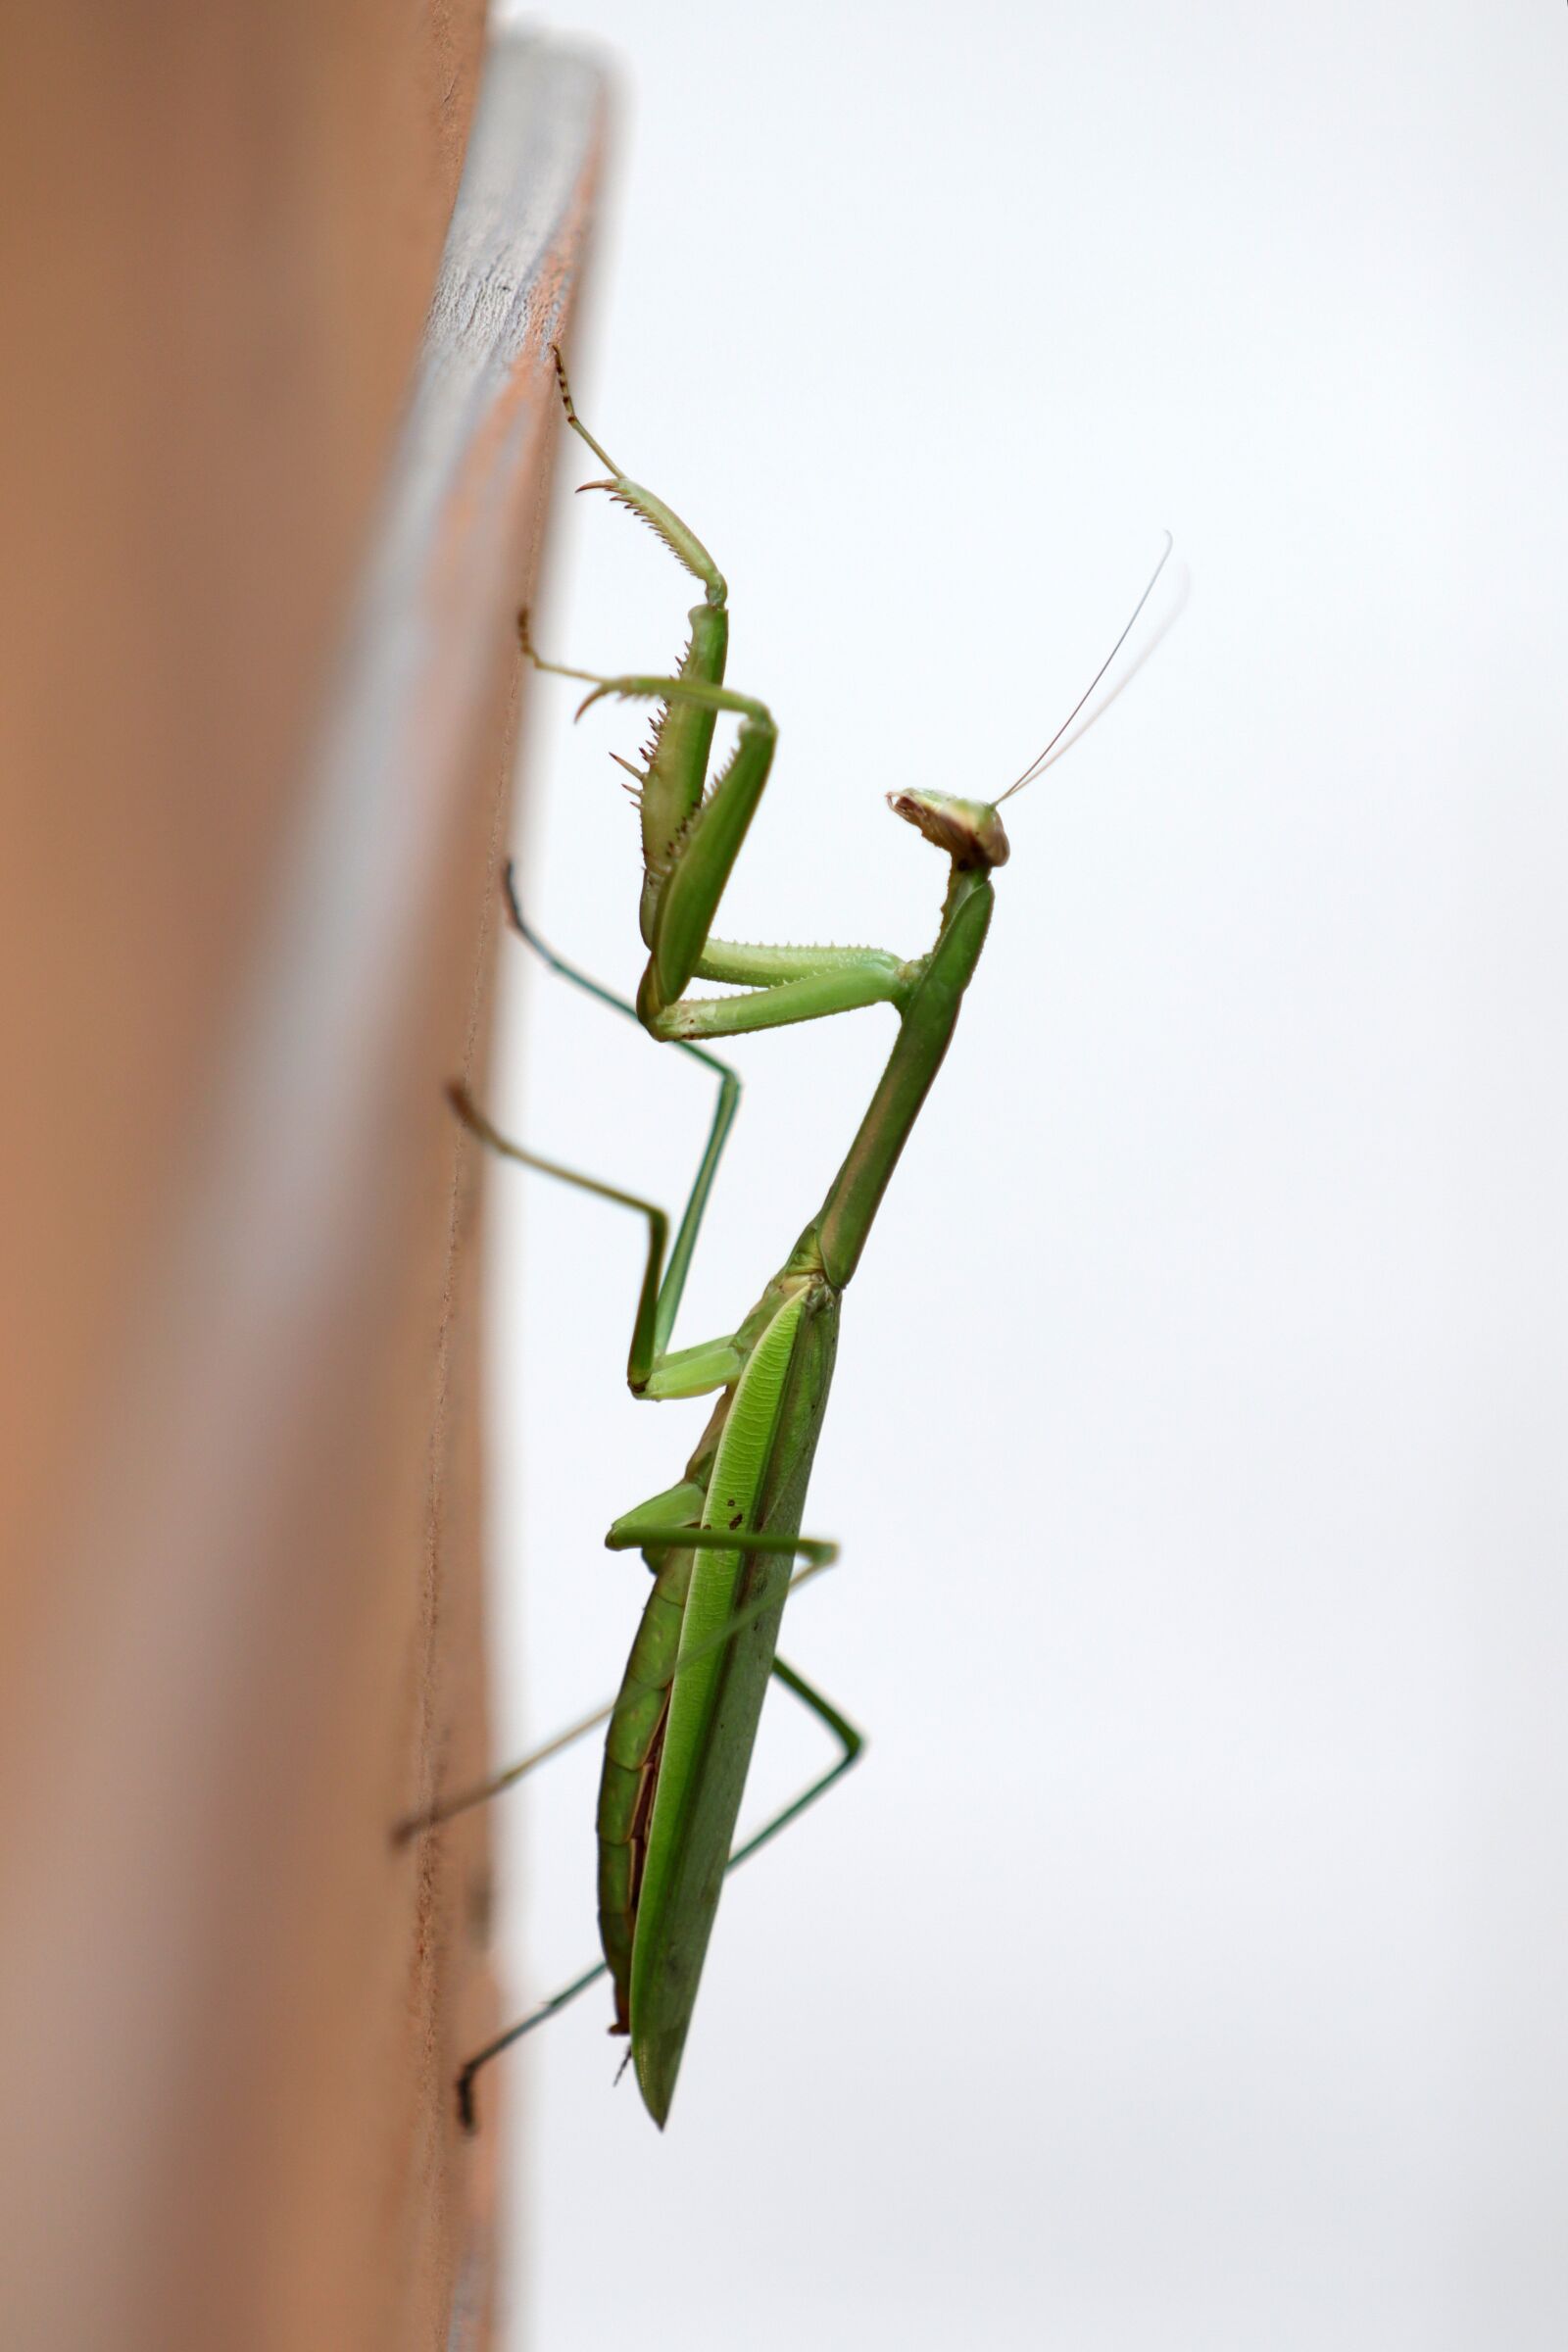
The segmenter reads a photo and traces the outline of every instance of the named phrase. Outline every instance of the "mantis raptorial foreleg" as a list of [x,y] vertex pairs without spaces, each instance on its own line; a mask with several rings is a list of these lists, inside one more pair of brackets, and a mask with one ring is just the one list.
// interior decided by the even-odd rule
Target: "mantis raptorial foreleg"
[[[712,920],[771,769],[777,730],[766,704],[723,686],[728,638],[726,583],[697,535],[664,502],[623,473],[578,418],[559,351],[554,355],[567,421],[610,470],[611,479],[596,484],[647,521],[685,569],[704,584],[704,602],[690,612],[691,638],[675,676],[636,673],[608,676],[541,660],[532,647],[525,613],[518,623],[524,651],[539,667],[590,685],[578,714],[608,695],[660,704],[644,768],[630,767],[638,788],[644,852],[643,935],[651,953],[638,997],[637,1014],[656,1036],[678,1041],[780,1025],[897,1000],[908,976],[898,958],[875,951],[733,948],[710,937]],[[752,999],[676,1006],[693,977],[739,982],[768,992]],[[721,711],[740,717],[735,752],[710,785],[706,781],[715,720]]]
[[[867,948],[766,946],[722,941],[710,936],[710,923],[766,780],[773,745],[772,721],[762,704],[720,687],[676,676],[631,675],[609,677],[545,661],[532,648],[524,616],[518,625],[524,650],[539,669],[594,684],[579,712],[607,695],[746,714],[734,757],[687,825],[679,861],[670,868],[661,894],[657,938],[635,1009],[636,1017],[662,1041],[684,1043],[821,1018],[879,1003],[898,1003],[913,983],[918,970],[888,951]],[[680,995],[693,977],[745,985],[753,993],[739,998],[691,1000]]]
[[[702,803],[715,718],[713,709],[689,701],[665,706],[656,718],[643,768],[630,767],[638,788],[644,868],[640,920],[643,938],[651,952],[650,973],[661,953],[659,900],[685,833]],[[685,682],[722,684],[728,644],[727,589],[722,575],[697,535],[659,498],[626,475],[578,419],[559,349],[553,355],[568,423],[609,469],[610,479],[581,487],[603,489],[649,524],[680,564],[703,585],[703,599],[688,614],[690,636],[678,668]],[[739,784],[742,791],[760,790],[771,756],[771,738],[756,742]]]

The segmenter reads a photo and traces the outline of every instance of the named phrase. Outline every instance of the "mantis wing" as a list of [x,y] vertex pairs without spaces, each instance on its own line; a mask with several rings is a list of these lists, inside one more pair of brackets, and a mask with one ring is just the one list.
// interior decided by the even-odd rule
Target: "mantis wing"
[[[788,1556],[708,1550],[697,1554],[680,1644],[692,1662],[675,1676],[652,1819],[633,1947],[630,2018],[634,2063],[646,2105],[662,2129],[667,2116],[729,1855],[793,1566]],[[820,1280],[785,1303],[759,1341],[740,1380],[710,1475],[704,1525],[798,1535],[837,1351],[839,1294]],[[748,1619],[730,1641],[714,1640],[737,1614]]]

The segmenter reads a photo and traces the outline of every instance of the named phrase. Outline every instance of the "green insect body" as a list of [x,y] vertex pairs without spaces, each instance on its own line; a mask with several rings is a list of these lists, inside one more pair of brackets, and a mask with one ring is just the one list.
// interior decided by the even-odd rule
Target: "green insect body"
[[[600,1808],[602,1939],[615,1987],[617,2027],[630,2033],[637,2077],[651,2114],[665,2119],[731,1846],[790,1576],[786,1556],[682,1547],[679,1535],[694,1528],[788,1544],[798,1536],[837,1348],[840,1302],[892,1170],[946,1049],[990,918],[992,891],[985,870],[966,867],[956,875],[937,947],[906,982],[901,1033],[877,1095],[823,1208],[734,1341],[739,1366],[678,1489],[614,1525],[612,1544],[639,1543],[657,1572],[607,1745]],[[675,1542],[668,1551],[649,1542],[651,1518]],[[744,1615],[746,1623],[726,1642],[723,1629]],[[663,1524],[666,1506],[685,1529]]]
[[[700,541],[662,501],[623,474],[578,420],[562,371],[566,418],[610,469],[600,487],[644,518],[704,589],[675,673],[603,676],[540,661],[521,632],[535,665],[588,682],[583,710],[605,696],[654,703],[658,713],[644,767],[634,768],[643,837],[642,935],[650,953],[633,1008],[543,948],[511,899],[514,923],[559,972],[710,1066],[721,1082],[712,1128],[674,1244],[658,1206],[506,1142],[460,1094],[465,1119],[497,1152],[644,1214],[650,1240],[626,1372],[634,1395],[662,1400],[718,1393],[713,1412],[680,1483],[613,1523],[607,1544],[641,1550],[655,1579],[610,1720],[598,1808],[603,1962],[469,2061],[459,2089],[467,2116],[478,2068],[608,1971],[644,2101],[661,2127],[668,2115],[724,1877],[848,1770],[863,1743],[841,1715],[774,1652],[795,1560],[825,1566],[836,1547],[800,1532],[836,1354],[841,1304],[893,1172],[946,1053],[992,918],[992,873],[1010,854],[999,805],[915,790],[889,795],[889,806],[949,858],[949,881],[933,947],[914,960],[869,948],[754,946],[714,938],[710,926],[768,776],[777,733],[765,705],[724,687],[728,635],[725,582]],[[735,1332],[678,1351],[668,1345],[710,1192],[739,1098],[735,1075],[704,1049],[708,1040],[887,1003],[899,1019],[890,1058],[820,1210]],[[737,1851],[732,1842],[768,1680],[781,1680],[840,1740],[841,1759]],[[409,1826],[425,1827],[508,1784],[565,1740]],[[1001,799],[1032,780],[1120,648],[1154,585],[1152,577],[1106,662],[1044,753]],[[739,716],[736,747],[716,779],[706,781],[718,712]],[[742,994],[688,998],[694,978],[728,984]]]

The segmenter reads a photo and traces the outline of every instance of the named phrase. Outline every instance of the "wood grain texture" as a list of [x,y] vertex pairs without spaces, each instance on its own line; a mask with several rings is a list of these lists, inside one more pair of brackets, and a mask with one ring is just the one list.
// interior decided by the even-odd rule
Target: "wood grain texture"
[[[86,520],[25,641],[48,674],[24,710],[24,751],[4,788],[26,841],[21,988],[35,1033],[8,1043],[8,1154],[27,1161],[28,1224],[12,1234],[19,1338],[36,1336],[40,1371],[13,1345],[17,1476],[7,1492],[9,1600],[0,1669],[1,1899],[0,2026],[10,2114],[1,2168],[0,2340],[35,2348],[256,2347],[262,2352],[482,2342],[495,2132],[466,2143],[455,2132],[451,2078],[490,2021],[483,1820],[400,1850],[392,1824],[483,1756],[470,1173],[441,1089],[480,1053],[516,675],[513,616],[536,566],[557,426],[548,349],[568,306],[597,167],[602,90],[594,68],[544,44],[511,40],[491,52],[413,395],[368,403],[373,421],[407,411],[379,502],[333,491],[326,553],[301,510],[332,472],[312,445],[313,398],[289,386],[279,450],[238,450],[182,381],[170,418],[144,396],[156,447],[120,435],[131,489],[83,465]],[[185,425],[222,460],[216,514],[192,491],[185,519],[156,514]],[[72,509],[55,476],[78,444],[75,416],[40,441],[43,509]],[[133,646],[95,663],[93,629],[114,625]],[[138,520],[103,526],[103,501],[123,497]],[[85,586],[100,529],[107,581]],[[254,363],[288,368],[262,336]]]

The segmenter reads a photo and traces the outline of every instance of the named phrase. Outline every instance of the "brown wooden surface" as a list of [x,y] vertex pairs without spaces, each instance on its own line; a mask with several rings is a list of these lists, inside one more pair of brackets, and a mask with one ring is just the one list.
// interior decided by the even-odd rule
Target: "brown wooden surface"
[[469,1188],[441,1086],[479,1051],[516,665],[510,620],[535,566],[556,426],[547,347],[567,304],[595,169],[600,96],[592,71],[539,44],[506,43],[492,57],[421,361],[415,365],[476,72],[476,9],[313,5],[32,12],[9,35],[4,132],[12,333],[31,362],[6,378],[0,1002],[4,1004],[4,1615],[0,1622],[0,2342],[36,2348],[423,2346],[482,2340],[495,2135],[458,2139],[450,2080],[489,2018],[484,1822],[395,1851],[391,1823],[483,1756]]
[[13,1625],[108,1335],[131,1312],[134,1272],[183,1158],[261,901],[259,879],[300,785],[302,753],[404,402],[462,161],[478,62],[482,0],[435,0],[395,12],[373,0],[141,0],[6,8],[0,91],[0,207],[7,347],[0,438],[0,783],[6,819],[0,872],[0,1004],[10,1109],[0,1281],[8,1337],[0,1398],[20,1592],[4,1595]]

